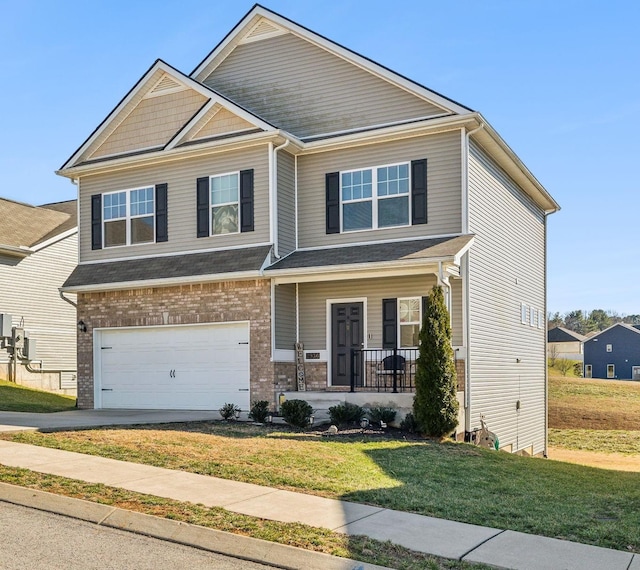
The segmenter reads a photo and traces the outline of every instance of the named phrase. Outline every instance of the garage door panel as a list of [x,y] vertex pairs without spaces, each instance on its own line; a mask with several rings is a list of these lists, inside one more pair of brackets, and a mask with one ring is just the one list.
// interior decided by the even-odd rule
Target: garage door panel
[[197,326],[117,329],[101,331],[100,342],[96,349],[100,351],[100,384],[98,388],[104,408],[154,409],[219,409],[225,402],[234,403],[244,409],[249,408],[249,331],[247,323],[234,323]]

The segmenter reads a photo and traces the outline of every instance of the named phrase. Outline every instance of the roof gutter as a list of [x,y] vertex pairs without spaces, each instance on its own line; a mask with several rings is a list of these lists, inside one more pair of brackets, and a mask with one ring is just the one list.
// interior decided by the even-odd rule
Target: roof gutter
[[23,246],[13,246],[5,244],[0,244],[0,253],[8,256],[20,258],[25,258],[34,253],[34,249]]

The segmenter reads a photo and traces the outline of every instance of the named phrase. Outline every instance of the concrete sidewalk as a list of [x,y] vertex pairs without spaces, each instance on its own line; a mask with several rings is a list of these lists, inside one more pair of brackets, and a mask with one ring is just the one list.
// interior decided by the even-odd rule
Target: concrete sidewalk
[[0,464],[92,482],[177,500],[225,508],[230,511],[283,522],[298,522],[351,535],[365,535],[378,540],[389,541],[416,551],[443,557],[521,570],[547,570],[556,568],[566,570],[640,570],[640,556],[625,552],[543,537],[456,522],[348,502],[324,498],[206,476],[5,441],[0,441]]

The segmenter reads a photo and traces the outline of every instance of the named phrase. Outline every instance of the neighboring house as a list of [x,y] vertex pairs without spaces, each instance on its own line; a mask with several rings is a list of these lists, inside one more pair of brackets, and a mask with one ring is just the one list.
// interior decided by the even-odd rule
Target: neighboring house
[[592,378],[630,380],[640,380],[640,327],[633,326],[623,323],[617,323],[584,341],[584,378]]
[[[461,407],[459,433],[479,427],[481,414],[507,450],[543,453],[546,434],[546,216],[559,206],[481,115],[260,6],[255,6],[189,76],[158,60],[57,173],[79,183],[80,263],[63,288],[78,295],[78,318],[86,322],[88,333],[79,335],[79,405],[84,408],[217,408],[230,401],[247,411],[252,401],[302,397],[319,410],[340,401],[395,403],[409,410],[423,298],[435,284],[443,286],[451,314]],[[402,370],[383,360],[398,347]],[[394,376],[404,393],[390,394]]]
[[[31,387],[71,394],[76,392],[76,338],[77,334],[76,311],[72,304],[64,301],[58,290],[76,266],[78,254],[77,200],[42,205],[38,207],[0,198],[0,314],[10,314],[13,326],[28,332],[32,349],[35,345],[35,359],[31,363],[21,359],[12,360],[7,350],[0,347],[0,377]],[[69,295],[69,300],[75,303],[75,295]]]
[[547,334],[547,352],[548,358],[578,360],[583,361],[583,342],[587,337],[563,327],[558,326],[549,330]]

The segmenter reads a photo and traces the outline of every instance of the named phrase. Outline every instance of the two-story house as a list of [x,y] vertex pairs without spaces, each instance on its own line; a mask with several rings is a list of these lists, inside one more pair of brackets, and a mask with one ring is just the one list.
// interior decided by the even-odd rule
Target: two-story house
[[[559,209],[555,201],[481,115],[257,4],[188,76],[158,60],[57,173],[76,181],[79,199],[80,263],[63,288],[78,295],[78,316],[88,327],[78,337],[79,405],[86,408],[172,408],[215,409],[230,401],[245,409],[260,398],[277,404],[280,393],[314,402],[344,400],[410,403],[423,296],[435,285],[443,286],[451,314],[461,405],[460,433],[477,427],[482,414],[508,450],[544,453],[546,436],[545,277],[546,215]],[[380,364],[392,352],[402,357],[402,369]]]

